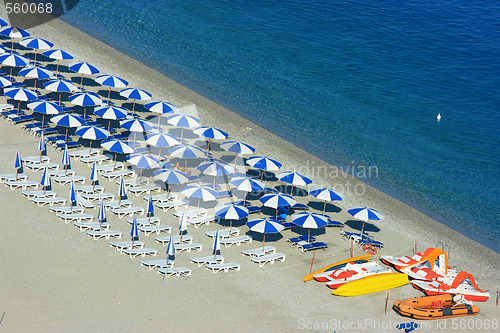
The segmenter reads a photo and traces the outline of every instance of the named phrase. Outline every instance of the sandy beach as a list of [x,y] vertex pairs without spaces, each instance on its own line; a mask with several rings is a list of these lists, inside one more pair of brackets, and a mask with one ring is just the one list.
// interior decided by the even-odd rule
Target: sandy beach
[[[216,224],[189,229],[189,234],[204,246],[202,252],[176,254],[176,266],[188,266],[194,271],[190,277],[166,278],[140,265],[140,257],[131,259],[109,247],[109,241],[103,239],[95,241],[70,224],[65,224],[45,207],[37,207],[20,194],[20,190],[12,191],[1,185],[0,190],[2,221],[0,268],[0,330],[7,332],[57,332],[80,331],[115,332],[126,330],[154,330],[186,332],[264,332],[268,331],[289,332],[395,332],[394,324],[411,321],[390,309],[394,301],[423,295],[410,285],[390,290],[388,314],[384,314],[386,292],[348,298],[336,297],[322,284],[312,281],[303,284],[302,277],[309,273],[313,253],[304,254],[284,241],[297,234],[290,231],[282,231],[282,238],[270,243],[286,255],[286,261],[260,267],[241,254],[242,250],[260,247],[261,241],[221,249],[226,261],[241,263],[241,271],[214,274],[189,262],[189,257],[209,255],[213,241],[203,233],[218,229]],[[384,220],[368,228],[380,228],[374,237],[386,245],[373,259],[379,260],[381,254],[398,256],[412,255],[415,241],[419,251],[441,246],[449,252],[449,265],[474,274],[480,288],[489,290],[492,297],[485,303],[475,303],[482,309],[480,314],[462,320],[474,319],[469,326],[460,326],[460,318],[428,322],[419,331],[458,331],[479,332],[493,330],[495,321],[498,329],[499,307],[495,306],[496,294],[500,289],[499,254],[443,225],[410,207],[353,177],[350,172],[344,173],[229,110],[180,85],[154,70],[59,20],[30,29],[30,35],[51,40],[57,47],[75,54],[75,60],[87,61],[98,67],[102,73],[116,75],[129,81],[129,86],[144,89],[153,95],[153,100],[167,101],[190,112],[196,111],[203,125],[221,128],[233,139],[243,141],[256,148],[256,154],[274,158],[283,164],[282,170],[296,170],[310,177],[314,182],[308,189],[326,186],[342,189],[346,199],[335,203],[337,211],[329,214],[338,221],[347,222],[346,231],[356,231],[361,225],[346,212],[350,207],[365,206],[375,208],[385,216]],[[4,120],[0,120],[0,173],[12,173],[16,149],[24,156],[37,155],[38,138]],[[313,270],[350,256],[350,242],[342,238],[338,229],[330,228],[318,238],[328,244],[328,249],[316,252]],[[123,232],[123,240],[129,240],[130,225],[124,219],[108,213],[108,220],[112,227]],[[141,241],[159,252],[157,259],[164,258],[166,248],[154,241],[155,235],[141,236]],[[176,233],[179,221],[170,213],[156,210],[156,215]],[[78,161],[71,161],[76,174],[90,178],[90,168]],[[52,184],[60,197],[69,198],[69,185]],[[108,192],[117,193],[117,185],[100,177],[100,182]],[[60,163],[62,154],[50,147],[47,153],[53,162]],[[128,193],[135,205],[146,207],[143,197]],[[39,181],[42,173],[24,169],[30,180]],[[366,166],[365,172],[376,178],[376,168]],[[354,246],[354,255],[364,254],[359,246]],[[302,197],[299,202],[308,203],[310,197]],[[248,228],[241,226],[243,235]]]

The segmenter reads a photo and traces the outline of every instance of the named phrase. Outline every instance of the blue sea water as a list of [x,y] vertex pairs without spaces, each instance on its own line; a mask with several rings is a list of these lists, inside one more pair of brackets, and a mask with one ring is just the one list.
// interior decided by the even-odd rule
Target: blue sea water
[[[80,0],[77,6],[62,19],[119,50],[137,59],[207,97],[220,103],[326,161],[339,166],[377,166],[379,175],[364,180],[500,253],[500,167],[500,3],[494,0],[414,1],[330,1],[214,0],[170,1]],[[442,114],[442,120],[438,123],[435,116]]]

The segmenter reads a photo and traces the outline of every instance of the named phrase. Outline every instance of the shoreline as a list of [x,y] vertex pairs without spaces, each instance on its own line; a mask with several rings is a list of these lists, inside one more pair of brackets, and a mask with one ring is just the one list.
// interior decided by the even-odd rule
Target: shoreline
[[[187,325],[203,328],[206,320],[213,320],[207,331],[217,330],[215,322],[227,329],[238,327],[243,331],[260,331],[274,328],[273,324],[280,323],[279,330],[302,331],[297,321],[306,318],[321,322],[333,317],[332,307],[338,308],[336,317],[352,320],[359,316],[352,309],[360,309],[367,318],[380,318],[383,314],[380,309],[381,299],[386,298],[381,293],[353,298],[334,298],[319,284],[300,282],[310,266],[310,254],[305,256],[279,242],[278,249],[287,251],[287,262],[259,269],[251,266],[250,274],[243,272],[218,276],[193,269],[193,273],[201,276],[183,280],[160,281],[157,274],[149,274],[125,257],[116,255],[105,242],[93,242],[62,225],[57,227],[56,234],[69,239],[48,241],[42,236],[28,244],[32,250],[40,249],[40,254],[25,253],[26,249],[20,255],[28,257],[35,254],[40,261],[50,260],[56,277],[50,282],[50,272],[43,272],[44,283],[56,288],[69,275],[79,283],[76,287],[85,297],[76,303],[94,306],[87,315],[102,318],[98,311],[116,311],[116,296],[131,308],[122,307],[103,328],[93,324],[94,328],[114,330],[144,326],[148,328],[164,327],[160,316],[168,312],[170,319],[177,317],[178,323],[169,322],[169,327],[181,329]],[[309,164],[308,176],[321,169],[337,173],[337,169],[227,109],[175,82],[156,71],[129,57],[59,20],[29,30],[34,36],[44,38],[75,55],[75,60],[89,61],[100,69],[102,74],[112,74],[122,77],[130,82],[129,86],[144,89],[153,94],[153,100],[165,100],[179,107],[195,105],[204,126],[216,126],[235,136],[245,128],[250,135],[241,140],[257,148],[256,154],[275,158],[283,164],[283,170],[299,169],[306,160]],[[384,254],[397,255],[410,255],[414,240],[418,242],[419,251],[438,242],[447,243],[451,264],[468,271],[478,278],[480,288],[498,288],[500,279],[496,276],[500,261],[499,254],[355,178],[340,173],[338,178],[325,180],[312,177],[314,186],[339,184],[346,187],[348,181],[365,189],[363,196],[345,194],[345,200],[335,205],[343,209],[334,215],[342,222],[350,219],[345,209],[355,206],[364,205],[375,208],[385,216],[385,220],[374,225],[381,230],[374,236],[385,243]],[[349,243],[341,239],[336,230],[328,230],[325,240],[331,248],[325,253],[319,251],[314,267],[319,268],[334,261],[332,257],[346,256],[349,250]],[[10,221],[14,222],[21,217],[22,225],[29,226],[30,214],[43,210],[31,205],[23,212],[16,212],[18,196],[9,196],[10,191],[2,188],[0,195],[8,201],[6,213],[11,214]],[[207,304],[193,304],[194,308],[203,313],[193,321],[189,309],[186,313],[170,304],[158,309],[168,298],[175,298],[180,305],[187,306],[186,295],[195,299],[201,295],[210,299],[214,309],[207,309]],[[16,135],[23,133],[24,149],[36,154],[36,140],[17,127],[12,127],[2,120],[0,127]],[[84,324],[89,318],[77,316],[42,326],[41,330],[62,330],[68,319],[74,327],[88,328]],[[0,300],[7,299],[15,304],[14,309],[29,307],[16,294],[16,283],[7,280],[13,291],[0,290]],[[35,304],[48,296],[60,301],[73,292],[68,284],[51,296],[33,286]],[[493,305],[495,296],[493,289],[490,301],[478,304],[482,311],[477,318],[495,318],[499,311]],[[2,173],[12,171],[13,145],[6,146],[2,139],[1,153],[6,157],[2,162]],[[17,253],[9,250],[10,258],[2,259],[2,267],[13,267],[6,277],[11,278],[18,272],[27,269],[18,265],[9,266]],[[146,304],[140,304],[140,309],[132,309],[137,300],[151,303],[155,308],[148,322],[140,319],[135,311],[147,316]],[[396,298],[421,294],[409,286],[390,291]],[[48,318],[57,321],[56,313],[76,314],[52,301],[49,306],[55,313]],[[139,280],[151,289],[133,291],[127,296],[127,284]],[[15,234],[4,240],[13,247],[23,240],[24,236]],[[384,320],[399,322],[409,321],[389,311]],[[87,176],[89,171],[74,160],[72,164],[79,174]],[[39,218],[52,221],[58,218],[44,209]],[[261,293],[260,287],[265,281],[275,281]],[[43,251],[66,259],[61,264]],[[50,154],[57,163],[61,155],[50,149]],[[77,247],[74,253],[64,254],[68,249],[64,245]],[[234,322],[224,321],[226,315],[238,319]],[[242,309],[233,308],[230,302],[241,304]],[[377,304],[378,308],[371,308],[366,303]],[[13,306],[0,301],[3,308]],[[133,319],[139,319],[141,324],[132,324]],[[214,297],[208,290],[222,294]],[[255,317],[248,316],[247,310],[255,313]],[[16,233],[16,227],[9,226],[10,231]],[[355,256],[362,251],[355,247]],[[112,294],[113,302],[105,296]],[[80,257],[71,259],[76,252]],[[244,261],[238,252],[237,259]],[[230,248],[223,253],[230,255]],[[201,280],[207,286],[199,286]],[[64,189],[61,196],[67,196]]]

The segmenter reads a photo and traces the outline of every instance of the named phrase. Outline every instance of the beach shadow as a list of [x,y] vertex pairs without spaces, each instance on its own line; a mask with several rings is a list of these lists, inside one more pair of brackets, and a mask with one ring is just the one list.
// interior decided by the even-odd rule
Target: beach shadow
[[239,220],[231,220],[220,218],[217,223],[222,226],[224,227],[228,227],[232,226],[233,227],[240,227],[245,226],[248,221],[248,218],[244,218]]
[[283,193],[288,195],[305,197],[306,196],[308,195],[308,191],[304,189],[296,187],[297,186],[292,187],[291,185],[279,185],[274,187],[278,192]]
[[[88,77],[87,78],[84,74],[83,81],[83,88],[85,88],[85,86],[90,87],[95,87],[102,86],[93,79]],[[81,74],[78,76],[72,76],[70,80],[72,83],[79,87],[80,87],[82,80]],[[59,68],[61,69],[61,65]]]
[[278,179],[274,173],[269,171],[265,171],[256,169],[249,169],[246,171],[246,175],[250,177],[257,178],[255,179],[261,180],[261,176],[263,181],[278,181]]
[[[277,242],[282,239],[283,239],[283,235],[280,233],[276,233],[274,234],[266,234],[265,237],[265,244]],[[256,232],[250,230],[245,233],[245,234],[251,237],[252,237],[253,241],[263,242],[264,240],[264,234]]]
[[326,234],[326,229],[324,228],[314,229],[310,229],[304,228],[294,225],[293,226],[291,230],[296,233],[300,235],[304,235],[307,236],[309,231],[311,236],[318,236]]
[[[358,220],[349,220],[345,222],[345,225],[349,226],[351,228],[359,231],[360,232],[363,225],[363,222]],[[366,232],[378,232],[381,230],[377,226],[367,221],[364,225],[363,231]]]
[[108,93],[111,100],[120,101],[127,100],[127,99],[119,94],[119,91],[113,90],[116,88],[111,88],[111,92],[109,94],[109,86],[108,89],[99,89],[97,93],[101,98],[102,99],[107,101],[108,99]]
[[307,206],[318,211],[323,212],[324,207],[325,207],[325,211],[326,213],[330,212],[337,213],[341,212],[341,208],[335,205],[328,202],[326,204],[326,208],[324,202],[318,201],[311,201],[307,203]]

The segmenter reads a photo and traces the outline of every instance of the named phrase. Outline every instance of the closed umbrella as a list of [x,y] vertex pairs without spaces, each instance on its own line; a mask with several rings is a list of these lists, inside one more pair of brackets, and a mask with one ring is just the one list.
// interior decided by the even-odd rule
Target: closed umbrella
[[62,158],[62,162],[61,162],[64,167],[65,173],[66,174],[67,174],[67,170],[70,165],[70,159],[68,151],[68,148],[66,144],[65,147]]
[[46,150],[46,146],[44,138],[44,135],[42,131],[39,141],[38,148],[38,149],[40,153],[40,158],[42,155],[42,153]]
[[215,236],[213,245],[214,259],[215,260],[216,260],[216,256],[221,247],[220,241],[219,230],[217,230]]
[[183,212],[180,219],[179,224],[180,244],[181,243],[182,245],[182,237],[184,233],[187,229],[187,220],[185,215],[183,210]]
[[51,183],[49,173],[47,167],[45,167],[44,170],[41,180],[40,184],[43,188],[43,194],[45,195],[47,187],[50,187]]
[[74,182],[71,182],[70,194],[69,198],[70,206],[72,206],[76,205],[77,201],[76,193],[74,185]]
[[106,220],[106,212],[104,204],[102,200],[100,200],[99,205],[98,218],[100,225]]
[[122,176],[120,180],[119,191],[118,190],[119,203],[119,207],[121,204],[121,199],[126,196],[126,188],[124,182],[124,177]]
[[137,221],[135,217],[133,219],[131,230],[130,236],[131,235],[132,246],[134,246],[134,242],[139,240],[137,224]]
[[96,162],[94,162],[92,166],[90,180],[92,181],[93,187],[93,193],[95,190],[95,185],[97,181],[98,183],[98,173],[96,167]]
[[148,217],[148,223],[150,223],[150,220],[153,215],[154,217],[154,207],[151,192],[148,198],[146,214]]
[[19,170],[22,166],[22,161],[20,155],[19,150],[16,151],[15,163],[16,175],[15,179],[17,182],[18,178],[17,180]]

